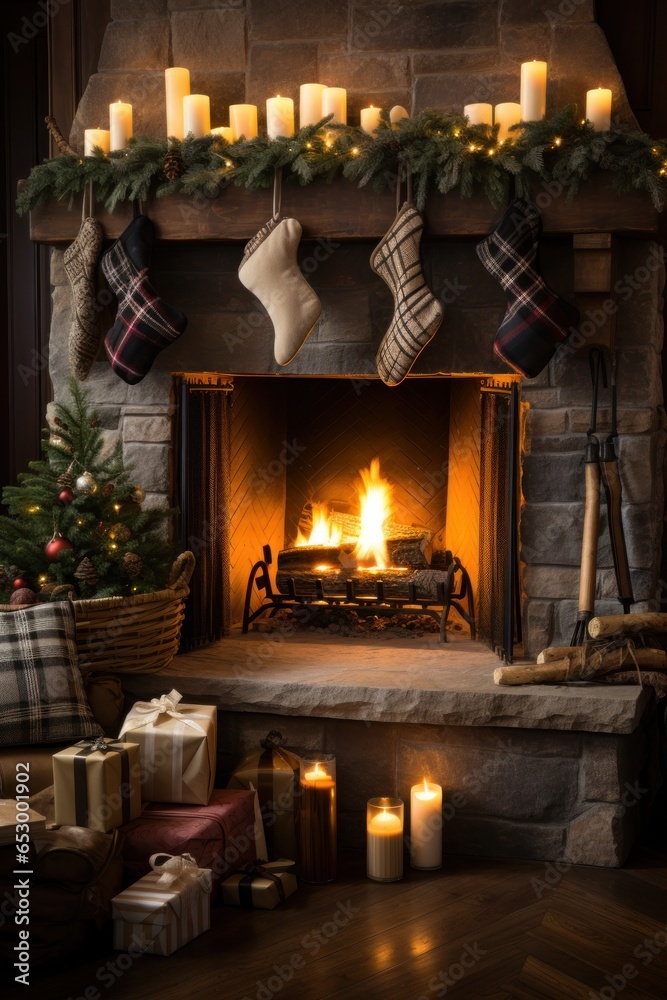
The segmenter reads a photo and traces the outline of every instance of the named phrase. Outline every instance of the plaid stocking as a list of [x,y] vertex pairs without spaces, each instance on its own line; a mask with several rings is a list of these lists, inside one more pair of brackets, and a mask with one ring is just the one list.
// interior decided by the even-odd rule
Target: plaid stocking
[[537,376],[551,360],[558,346],[566,340],[579,319],[579,313],[577,309],[548,288],[541,275],[537,258],[540,217],[539,211],[534,203],[518,198],[512,203],[493,233],[477,245],[477,253],[483,265],[499,282],[507,295],[507,311],[494,340],[494,353],[518,372],[530,378]]
[[83,220],[78,235],[65,252],[63,260],[64,268],[72,289],[74,308],[74,320],[70,331],[68,345],[70,367],[77,380],[84,381],[91,370],[100,345],[101,336],[96,305],[96,280],[97,266],[103,242],[103,232],[100,223],[91,216]]
[[297,262],[297,252],[303,228],[294,218],[273,218],[247,243],[238,274],[241,283],[258,298],[267,311],[274,327],[274,355],[277,363],[284,366],[290,363],[301,348],[321,315],[320,299],[302,275]]
[[138,384],[149,371],[158,353],[178,339],[187,328],[187,316],[161,299],[149,281],[148,268],[153,239],[153,223],[145,216],[138,216],[130,224],[122,235],[103,256],[101,266],[108,283],[118,299],[118,309],[115,322],[105,339],[105,348],[112,367],[118,376],[129,384]]
[[386,234],[371,256],[371,267],[387,284],[394,296],[394,313],[391,324],[380,345],[376,360],[379,375],[387,385],[396,385],[405,378],[420,353],[435,334],[443,319],[443,307],[430,291],[422,273],[420,257],[420,242],[423,229],[423,219],[412,203],[408,201],[403,206]]

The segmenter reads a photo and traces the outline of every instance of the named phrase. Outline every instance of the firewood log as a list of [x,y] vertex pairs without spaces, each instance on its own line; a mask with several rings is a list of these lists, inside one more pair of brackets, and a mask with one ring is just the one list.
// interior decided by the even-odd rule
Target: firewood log
[[588,627],[589,635],[593,638],[600,638],[620,634],[636,634],[644,631],[651,632],[667,632],[667,613],[647,612],[643,613],[633,613],[626,615],[618,615],[598,616],[591,619]]
[[[585,647],[572,647],[572,652],[559,659],[533,664],[521,664],[513,666],[497,668],[494,672],[494,682],[498,685],[517,685],[541,683],[560,683],[592,679],[612,672],[622,667],[628,668],[633,662],[629,655],[619,663],[619,653],[628,653],[627,649],[603,652],[597,651],[586,657]],[[667,656],[663,650],[635,650],[635,656],[640,667],[667,670]]]
[[636,664],[644,668],[658,670],[667,670],[667,651],[658,649],[633,648],[632,654],[627,646],[621,646],[611,649],[599,649],[589,646],[582,647],[551,647],[544,650],[537,657],[537,664],[545,664],[571,657],[574,663],[587,663],[597,674],[618,669],[632,669]]

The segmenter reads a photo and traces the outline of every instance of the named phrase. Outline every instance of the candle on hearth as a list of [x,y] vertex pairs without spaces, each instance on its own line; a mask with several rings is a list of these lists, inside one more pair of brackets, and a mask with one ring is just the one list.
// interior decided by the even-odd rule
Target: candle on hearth
[[360,114],[360,124],[362,130],[370,134],[380,125],[380,119],[381,109],[376,108],[372,105],[368,108],[361,109]]
[[397,105],[392,107],[390,111],[390,121],[392,125],[396,124],[401,120],[410,116],[408,112],[403,106]]
[[591,122],[595,131],[609,131],[611,123],[612,90],[600,87],[587,92],[586,107],[586,119]]
[[316,124],[323,116],[322,106],[323,92],[327,89],[325,85],[317,83],[309,83],[300,86],[299,126],[303,128],[308,125]]
[[485,103],[475,103],[464,106],[464,115],[467,116],[471,125],[477,125],[481,124],[488,125],[492,125],[493,119],[493,109],[491,104]]
[[184,97],[190,94],[190,74],[188,68],[172,67],[165,70],[166,111],[167,125],[167,136],[182,140],[185,134],[184,130],[183,103]]
[[509,130],[511,126],[518,124],[521,120],[521,105],[513,102],[499,103],[495,107],[495,124],[499,125],[498,141],[503,142],[510,138],[512,134]]
[[107,155],[110,150],[110,130],[95,128],[97,129],[86,129],[84,133],[84,156],[92,156],[94,152],[94,148],[98,147]]
[[230,124],[234,139],[237,140],[243,135],[246,139],[252,139],[256,137],[258,133],[257,116],[257,109],[256,105],[242,104],[230,106]]
[[534,60],[521,64],[521,87],[520,91],[521,119],[526,122],[544,119],[546,112],[547,62]]
[[184,135],[187,136],[191,133],[195,138],[199,138],[210,133],[211,128],[210,121],[210,99],[207,95],[196,94],[183,96],[183,119]]
[[233,133],[231,127],[227,127],[221,126],[222,127],[211,128],[211,135],[217,135],[226,140],[227,142],[232,143],[233,141]]
[[328,87],[323,91],[322,100],[322,115],[323,117],[333,114],[332,123],[337,124],[347,124],[347,93],[344,88]]
[[129,140],[133,135],[132,112],[132,105],[119,101],[109,106],[110,122],[110,151],[121,150],[126,148]]
[[274,98],[268,99],[266,103],[267,127],[267,133],[270,140],[280,137],[291,137],[295,132],[294,103],[291,98],[283,98],[279,95]]
[[429,782],[424,778],[423,782],[411,787],[410,844],[411,867],[421,869],[434,869],[442,866],[442,789],[440,785]]
[[334,880],[336,876],[336,835],[337,831],[336,812],[336,801],[335,758],[329,754],[316,757],[302,756],[303,768],[300,779],[299,812],[298,816],[300,871],[302,880],[313,883],[326,883]]
[[368,800],[367,807],[367,877],[377,881],[397,881],[403,877],[403,836],[404,804],[399,798],[381,797]]

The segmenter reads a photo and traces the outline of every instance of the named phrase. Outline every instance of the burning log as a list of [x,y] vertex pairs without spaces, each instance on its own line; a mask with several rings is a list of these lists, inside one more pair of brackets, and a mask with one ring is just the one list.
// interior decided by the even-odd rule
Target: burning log
[[325,570],[325,563],[319,563],[320,571],[297,571],[292,560],[290,570],[286,571],[284,555],[305,550],[293,549],[279,553],[276,581],[279,592],[289,594],[289,581],[293,580],[297,594],[312,596],[316,593],[315,580],[320,578],[326,596],[338,596],[346,594],[348,581],[354,579],[356,597],[376,598],[378,583],[382,584],[384,597],[408,600],[414,586],[415,601],[423,600],[438,601],[441,594],[438,587],[447,583],[448,572],[436,569],[419,569],[393,568],[371,571],[357,570],[351,571],[332,565]]
[[[433,532],[425,526],[417,525],[407,525],[387,520],[383,526],[385,536],[389,539],[398,541],[402,539],[420,541],[425,539],[425,548],[432,540]],[[356,515],[334,510],[330,510],[327,515],[330,523],[340,528],[342,533],[342,544],[355,543],[361,534],[362,526],[361,518]],[[307,536],[312,528],[312,504],[308,503],[304,506],[298,526],[300,531]]]

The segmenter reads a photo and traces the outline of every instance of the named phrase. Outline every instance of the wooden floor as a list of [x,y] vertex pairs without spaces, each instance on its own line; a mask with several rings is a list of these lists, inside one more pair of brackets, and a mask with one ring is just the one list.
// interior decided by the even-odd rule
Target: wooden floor
[[364,859],[352,854],[342,856],[339,881],[323,887],[302,886],[283,908],[271,912],[215,908],[211,930],[170,958],[143,955],[124,971],[115,966],[120,953],[83,957],[81,965],[57,971],[17,991],[0,988],[1,997],[21,996],[36,1000],[159,998],[163,1000],[292,1000],[366,1000],[431,1000],[443,996],[474,1000],[585,1000],[621,996],[626,1000],[667,997],[667,853],[663,822],[622,870],[557,867],[534,863],[447,858],[442,872],[430,873],[407,872],[404,882],[377,884],[364,878]]

